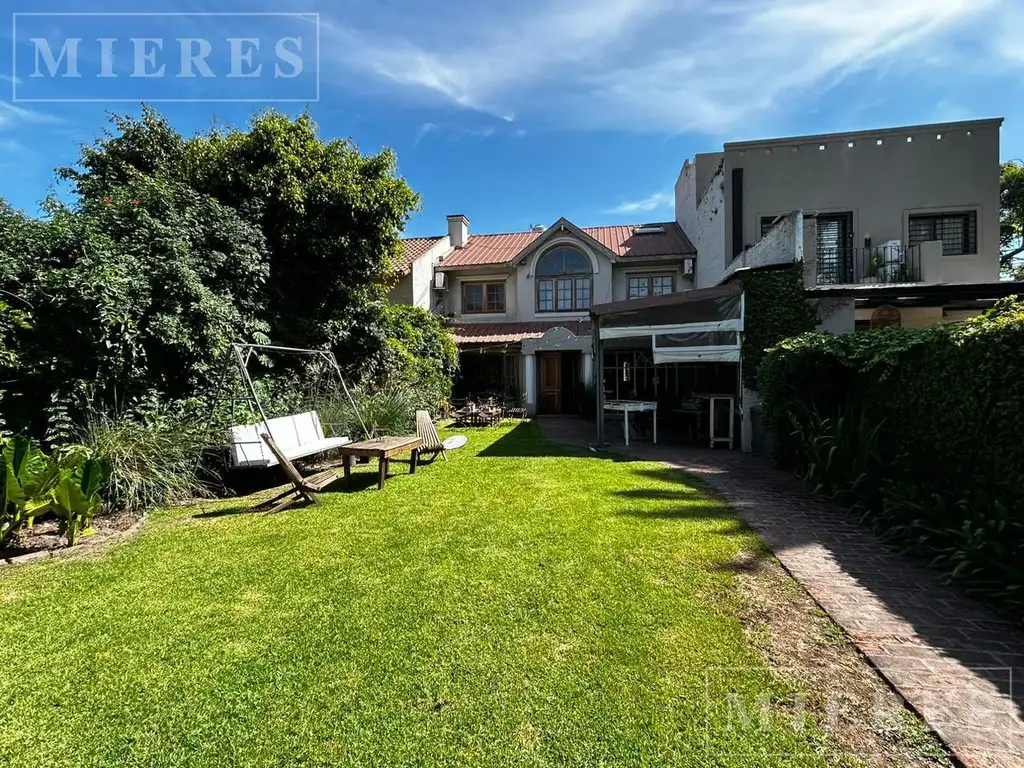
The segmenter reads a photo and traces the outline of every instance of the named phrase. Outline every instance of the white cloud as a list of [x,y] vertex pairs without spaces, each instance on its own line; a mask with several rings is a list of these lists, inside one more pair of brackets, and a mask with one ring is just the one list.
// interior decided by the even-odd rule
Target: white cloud
[[412,146],[416,148],[428,134],[437,129],[437,124],[430,122],[426,122],[420,126],[417,132]]
[[619,214],[629,214],[643,212],[649,212],[661,209],[673,207],[674,201],[674,197],[670,194],[658,192],[642,199],[633,201],[625,202],[609,210],[608,213]]
[[[1006,11],[1017,0],[725,0],[711,4],[690,0],[542,0],[543,5],[501,4],[452,9],[442,27],[431,27],[429,19],[416,19],[382,32],[325,24],[325,54],[341,66],[404,89],[405,93],[431,94],[461,106],[509,119],[516,114],[563,126],[667,132],[698,130],[709,132],[735,131],[751,119],[783,104],[810,99],[857,71],[921,62],[945,35],[962,32],[971,22]],[[1004,57],[1019,55],[1019,34]]]
[[26,124],[50,123],[57,122],[55,118],[47,114],[17,106],[5,101],[0,101],[0,130],[8,129],[17,125]]

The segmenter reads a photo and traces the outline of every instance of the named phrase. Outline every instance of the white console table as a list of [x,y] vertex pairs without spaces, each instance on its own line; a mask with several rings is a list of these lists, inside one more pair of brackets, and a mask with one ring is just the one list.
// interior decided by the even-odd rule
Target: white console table
[[625,445],[628,447],[630,442],[629,423],[629,413],[653,412],[653,442],[657,445],[657,414],[658,406],[657,402],[645,401],[615,400],[606,401],[604,406],[606,411],[623,412],[624,424]]

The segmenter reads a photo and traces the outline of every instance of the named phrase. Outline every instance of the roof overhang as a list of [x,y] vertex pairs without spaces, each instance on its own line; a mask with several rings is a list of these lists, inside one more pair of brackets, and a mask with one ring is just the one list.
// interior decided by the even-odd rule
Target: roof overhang
[[999,281],[984,283],[929,284],[857,285],[820,286],[805,290],[807,298],[852,298],[860,306],[898,305],[937,306],[952,302],[995,300],[1014,295],[1024,295],[1024,281]]

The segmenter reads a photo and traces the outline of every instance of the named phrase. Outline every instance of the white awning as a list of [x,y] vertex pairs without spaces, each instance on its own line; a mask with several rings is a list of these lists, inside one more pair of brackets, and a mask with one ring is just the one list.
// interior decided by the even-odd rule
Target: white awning
[[745,315],[745,298],[740,287],[736,285],[702,290],[686,291],[642,300],[595,307],[594,313],[599,319],[599,336],[601,340],[649,339],[655,364],[678,362],[739,362]]

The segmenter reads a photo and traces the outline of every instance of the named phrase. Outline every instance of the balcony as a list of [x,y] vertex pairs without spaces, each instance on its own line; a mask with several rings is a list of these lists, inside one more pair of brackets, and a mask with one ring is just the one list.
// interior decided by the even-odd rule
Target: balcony
[[896,243],[890,243],[886,245],[862,247],[824,247],[819,245],[816,251],[816,285],[883,284],[894,284],[920,282],[924,279],[922,265],[922,249],[920,245],[909,246]]

